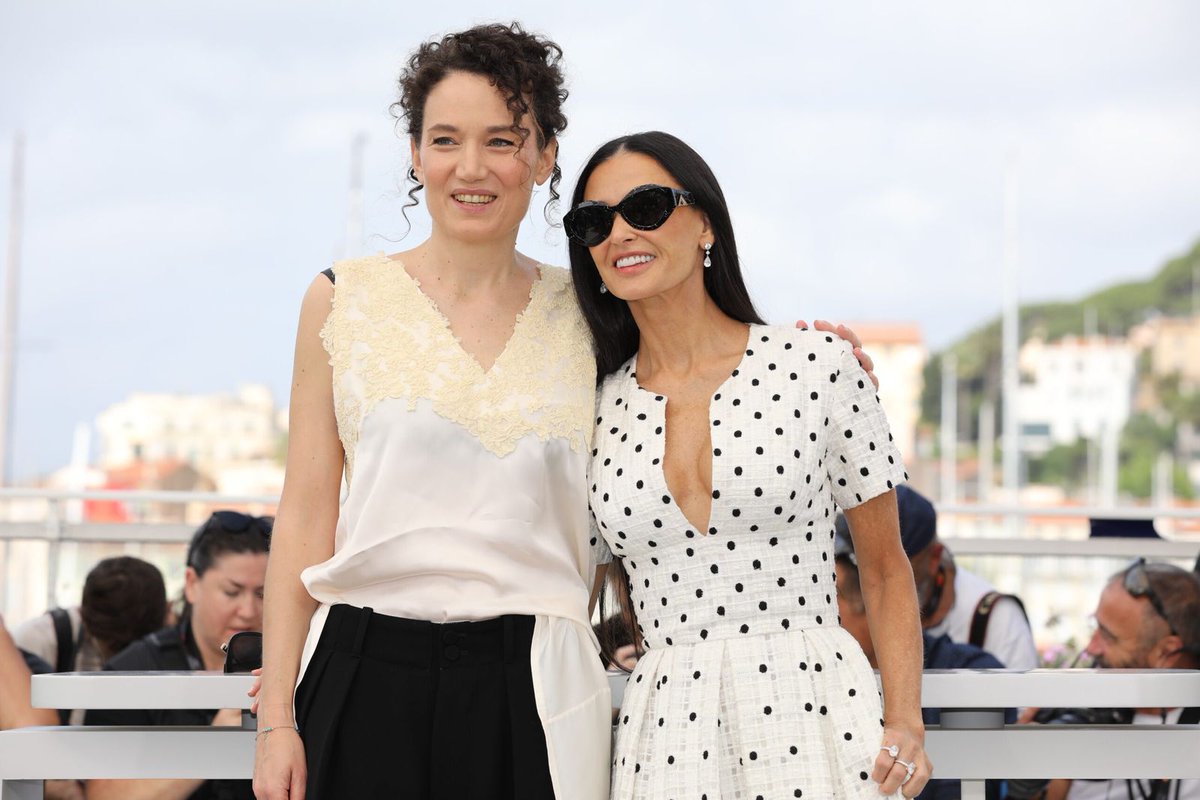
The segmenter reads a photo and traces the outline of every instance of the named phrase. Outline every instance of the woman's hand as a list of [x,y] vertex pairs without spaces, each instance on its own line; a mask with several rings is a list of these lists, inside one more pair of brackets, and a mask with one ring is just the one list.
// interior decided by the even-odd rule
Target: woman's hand
[[932,765],[924,749],[924,729],[913,730],[897,724],[884,727],[880,750],[871,776],[880,786],[880,794],[892,795],[899,789],[905,798],[913,798],[922,791],[932,774]]
[[259,694],[261,690],[263,681],[262,676],[262,668],[260,667],[251,671],[251,674],[256,676],[256,680],[247,694],[249,697],[253,698],[250,708],[251,715],[257,715],[259,707]]
[[[851,328],[841,324],[836,325],[824,320],[814,320],[813,327],[819,330],[836,335],[851,344],[853,353],[877,390],[879,386],[879,381],[873,370],[873,360],[862,348],[862,344],[859,338]],[[798,320],[795,327],[805,330],[810,326],[803,320]]]
[[305,796],[307,775],[303,741],[296,730],[288,725],[257,734],[253,783],[253,790],[257,800],[303,800]]

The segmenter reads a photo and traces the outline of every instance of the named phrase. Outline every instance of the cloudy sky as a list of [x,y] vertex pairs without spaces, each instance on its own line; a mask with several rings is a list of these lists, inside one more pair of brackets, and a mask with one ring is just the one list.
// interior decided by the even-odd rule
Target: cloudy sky
[[[729,198],[752,291],[768,318],[917,321],[935,350],[998,312],[1004,166],[1013,163],[1019,180],[1022,298],[1072,298],[1117,280],[1146,276],[1200,237],[1200,5],[1190,2],[866,2],[765,4],[507,2],[499,18],[492,3],[341,2],[77,2],[6,0],[0,6],[0,213],[8,220],[13,137],[24,131],[26,184],[14,473],[25,478],[58,467],[69,457],[73,427],[135,391],[220,392],[251,382],[267,383],[285,404],[298,303],[310,278],[347,249],[399,251],[419,243],[428,225],[420,210],[409,234],[400,213],[407,149],[388,114],[398,66],[420,40],[482,21],[518,19],[563,45],[571,89],[562,155],[567,188],[589,151],[614,134],[664,129],[689,141],[711,162]],[[351,142],[365,134],[365,241],[346,243]],[[565,262],[564,236],[541,219],[541,194],[522,232],[522,248],[546,262]]]

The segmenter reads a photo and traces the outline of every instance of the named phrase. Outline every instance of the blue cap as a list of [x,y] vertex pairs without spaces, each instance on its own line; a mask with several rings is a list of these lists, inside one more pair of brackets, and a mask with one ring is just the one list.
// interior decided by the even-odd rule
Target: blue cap
[[[906,485],[898,485],[896,489],[901,540],[905,554],[911,558],[931,544],[936,536],[936,510],[930,501],[922,495]],[[835,555],[843,555],[851,557],[852,562],[858,564],[853,557],[854,548],[848,525],[843,514],[839,513],[835,520]]]
[[901,539],[904,551],[910,558],[928,547],[936,539],[937,515],[934,506],[928,499],[904,483],[896,487]]

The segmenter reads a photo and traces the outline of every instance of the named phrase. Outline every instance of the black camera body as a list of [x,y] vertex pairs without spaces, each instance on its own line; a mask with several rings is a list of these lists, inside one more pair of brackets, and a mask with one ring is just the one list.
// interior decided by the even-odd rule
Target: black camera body
[[1133,712],[1129,709],[1099,708],[1045,708],[1039,710],[1034,717],[1034,721],[1040,724],[1082,724],[1089,725],[1132,724]]

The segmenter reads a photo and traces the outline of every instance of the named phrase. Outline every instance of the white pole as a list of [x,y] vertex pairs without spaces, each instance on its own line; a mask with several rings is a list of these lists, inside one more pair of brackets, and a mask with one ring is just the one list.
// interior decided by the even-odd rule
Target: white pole
[[11,481],[13,420],[15,400],[19,297],[19,265],[22,223],[24,138],[19,131],[14,141],[9,234],[6,263],[5,290],[5,310],[3,330],[2,362],[0,366],[0,485],[9,485]]
[[941,447],[941,503],[952,504],[957,502],[957,482],[956,477],[957,453],[957,357],[951,352],[942,357],[941,415],[940,443]]
[[[1153,472],[1152,491],[1152,502],[1155,508],[1171,508],[1174,503],[1174,460],[1172,454],[1168,452],[1161,452],[1157,458]],[[1158,520],[1155,525],[1160,534],[1174,534],[1174,520]]]
[[346,241],[343,255],[347,260],[361,255],[364,235],[363,168],[366,135],[360,132],[353,139],[348,203],[349,207],[347,221]]
[[990,502],[992,489],[994,482],[995,413],[994,404],[989,400],[985,400],[981,405],[979,419],[979,434],[978,501],[985,503]]
[[[1003,298],[1002,338],[1003,459],[1003,482],[1007,503],[1014,504],[1018,501],[1020,455],[1019,451],[1018,374],[1019,320],[1018,267],[1018,192],[1017,155],[1014,151],[1008,158],[1005,171],[1004,195]],[[1009,517],[1009,535],[1015,535],[1019,518]]]
[[1101,450],[1100,455],[1100,491],[1099,504],[1105,508],[1115,508],[1117,503],[1119,470],[1118,465],[1120,428],[1111,422],[1107,422],[1103,427],[1100,433]]

